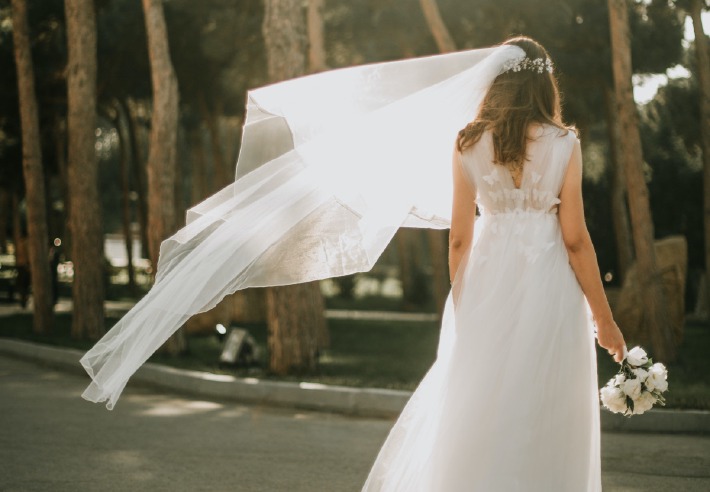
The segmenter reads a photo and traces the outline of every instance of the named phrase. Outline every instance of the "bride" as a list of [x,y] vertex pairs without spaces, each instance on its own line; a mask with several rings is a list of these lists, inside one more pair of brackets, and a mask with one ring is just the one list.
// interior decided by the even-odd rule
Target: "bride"
[[625,343],[606,301],[593,248],[584,221],[581,191],[582,166],[580,145],[574,131],[563,124],[553,66],[545,49],[530,38],[514,38],[497,47],[335,70],[250,90],[235,182],[188,211],[186,226],[162,243],[154,287],[80,361],[92,380],[81,396],[113,408],[132,374],[191,316],[214,307],[224,296],[243,288],[291,284],[370,270],[399,227],[450,228],[450,270],[452,289],[444,311],[437,358],[400,415],[378,455],[363,491],[600,491],[599,409],[593,336],[619,362]]
[[[504,66],[486,94],[475,119],[458,132],[453,153],[453,203],[449,256],[452,293],[444,317],[439,355],[391,431],[367,479],[363,491],[601,491],[598,385],[593,337],[595,324],[598,342],[619,362],[626,346],[606,300],[593,247],[585,224],[581,191],[582,163],[580,144],[573,129],[563,125],[558,91],[549,55],[541,45],[529,38],[517,37],[504,43],[520,47],[526,55]],[[587,317],[588,304],[594,323]]]

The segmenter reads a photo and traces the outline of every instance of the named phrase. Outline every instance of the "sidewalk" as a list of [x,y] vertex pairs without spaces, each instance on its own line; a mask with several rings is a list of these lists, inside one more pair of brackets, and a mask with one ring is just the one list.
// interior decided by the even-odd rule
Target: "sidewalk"
[[[138,370],[128,383],[128,387],[155,387],[199,398],[215,398],[262,405],[324,411],[364,417],[393,418],[399,414],[411,395],[411,392],[374,388],[359,388],[304,382],[296,383],[247,378],[178,369],[151,363],[147,363]],[[649,411],[645,414],[628,418],[603,410],[601,414],[602,431],[710,434],[710,411],[673,410],[661,409]],[[83,354],[78,350],[54,347],[8,339],[0,338],[0,354],[27,360],[86,376],[78,361]]]

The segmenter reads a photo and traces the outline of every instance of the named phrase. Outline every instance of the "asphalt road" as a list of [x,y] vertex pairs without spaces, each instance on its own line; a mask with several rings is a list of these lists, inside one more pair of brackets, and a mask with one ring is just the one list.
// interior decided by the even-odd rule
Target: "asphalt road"
[[[389,420],[354,418],[325,413],[257,407],[221,401],[205,401],[129,386],[113,412],[79,398],[88,379],[15,359],[0,356],[0,491],[246,491],[359,491],[380,446],[393,422]],[[603,434],[603,476],[605,492],[710,491],[710,436],[643,434]]]

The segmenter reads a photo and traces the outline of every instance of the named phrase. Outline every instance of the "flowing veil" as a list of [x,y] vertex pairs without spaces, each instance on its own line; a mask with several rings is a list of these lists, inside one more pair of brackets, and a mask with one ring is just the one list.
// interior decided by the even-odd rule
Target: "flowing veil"
[[[518,46],[502,46],[392,62],[387,62],[335,70],[262,87],[248,93],[247,111],[235,182],[187,211],[187,225],[161,244],[155,285],[80,361],[92,379],[82,396],[92,402],[103,402],[112,409],[131,375],[192,315],[211,309],[225,296],[243,288],[292,284],[370,270],[399,227],[448,228],[452,197],[451,155],[456,132],[473,118],[488,88],[507,63],[526,56]],[[445,358],[450,335],[442,331],[438,359]]]

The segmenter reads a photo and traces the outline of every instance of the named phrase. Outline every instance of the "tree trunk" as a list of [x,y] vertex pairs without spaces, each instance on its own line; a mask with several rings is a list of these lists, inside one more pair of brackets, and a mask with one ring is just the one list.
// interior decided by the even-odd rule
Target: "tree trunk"
[[620,140],[620,131],[616,111],[616,104],[613,89],[606,85],[604,92],[606,117],[610,154],[610,188],[612,219],[615,235],[616,243],[619,284],[623,284],[623,280],[633,261],[633,246],[626,199],[624,171],[624,167],[621,158],[622,154]]
[[16,63],[22,134],[22,167],[26,192],[25,196],[26,202],[28,238],[28,255],[34,303],[33,331],[39,334],[51,332],[53,323],[53,308],[50,271],[48,259],[48,232],[46,207],[44,174],[42,162],[39,121],[34,79],[28,21],[27,0],[12,0],[12,9],[14,53]]
[[120,101],[115,100],[113,104],[117,114],[116,125],[119,135],[119,168],[121,191],[122,225],[127,257],[128,288],[132,295],[136,295],[137,291],[133,258],[133,238],[131,226],[132,219],[130,196],[130,170],[133,159],[131,153],[130,133],[127,127],[127,116],[123,106]]
[[189,131],[189,136],[191,159],[191,205],[195,205],[207,197],[206,176],[205,177],[206,162],[201,126],[199,126]]
[[456,50],[456,45],[445,24],[441,16],[436,0],[420,0],[421,8],[430,31],[434,38],[438,48],[441,53],[451,52]]
[[[267,306],[269,361],[269,371],[278,374],[307,371],[316,368],[318,345],[328,338],[326,333],[327,327],[324,317],[322,296],[318,281],[304,284],[267,289]],[[269,79],[274,82],[306,74],[306,52],[305,48],[306,36],[305,17],[300,0],[265,0],[265,10],[262,28],[267,56],[267,66]]]
[[185,139],[184,130],[178,123],[178,129],[177,138],[178,146],[176,149],[176,159],[174,187],[174,202],[175,224],[175,230],[180,229],[186,225],[186,202],[184,194],[184,181],[185,147],[184,143]]
[[[439,315],[443,314],[443,310],[450,287],[449,282],[448,260],[447,256],[448,246],[448,237],[446,231],[428,230],[427,233],[429,244],[432,266],[432,293]],[[420,0],[420,5],[430,31],[436,42],[439,52],[445,53],[457,50],[454,41],[442,19],[436,0]]]
[[229,184],[232,180],[227,173],[219,124],[219,111],[210,108],[203,94],[200,94],[199,101],[199,106],[203,121],[206,123],[210,139],[210,143],[212,152],[214,173],[214,188],[213,192],[220,190]]
[[427,233],[431,258],[432,272],[432,294],[435,302],[437,314],[442,317],[444,308],[450,289],[448,265],[448,231],[437,230],[433,229],[427,229]]
[[309,53],[308,52],[309,68],[309,72],[314,73],[323,71],[327,69],[326,62],[326,53],[324,44],[324,31],[323,12],[325,0],[309,0],[307,16]]
[[400,228],[396,233],[395,237],[399,267],[399,275],[402,288],[403,300],[405,304],[410,303],[415,297],[415,277],[414,264],[412,256],[412,236],[415,230],[408,228]]
[[403,306],[405,310],[418,309],[434,294],[424,280],[425,247],[429,246],[429,253],[433,258],[434,253],[428,244],[427,235],[427,230],[416,228],[400,228],[395,237],[403,295]]
[[[692,20],[695,38],[694,44],[696,57],[700,102],[700,129],[703,169],[703,187],[704,199],[703,203],[705,258],[706,276],[710,277],[710,55],[708,45],[708,39],[703,30],[701,14],[703,9],[704,0],[691,0],[689,12]],[[706,306],[710,306],[710,288],[706,290],[708,297]],[[710,285],[706,280],[706,285]]]
[[62,248],[66,259],[71,259],[71,233],[68,222],[70,207],[70,193],[68,173],[67,150],[67,135],[66,120],[57,114],[54,121],[54,125],[53,136],[55,140],[55,147],[57,167],[60,185],[60,189],[63,205],[62,213],[63,217],[61,241]]
[[[178,85],[170,57],[166,24],[161,0],[143,0],[151,74],[153,97],[150,144],[148,163],[148,220],[149,252],[154,276],[157,267],[161,242],[174,232],[176,228],[174,189],[176,166],[176,154],[178,119]],[[163,348],[165,352],[174,355],[184,352],[186,345],[183,330],[180,329],[166,341]]]
[[7,232],[10,219],[11,205],[10,193],[8,188],[0,187],[0,253],[6,254],[8,250],[7,243]]
[[137,199],[136,203],[141,245],[141,249],[142,257],[149,258],[150,256],[149,250],[148,227],[148,208],[146,196],[147,186],[146,187],[145,164],[140,127],[137,120],[136,109],[134,105],[126,104],[132,150],[133,160],[132,175],[134,180]]
[[630,39],[628,19],[628,5],[626,0],[608,0],[614,80],[621,135],[620,141],[624,163],[633,237],[642,295],[642,300],[645,316],[645,324],[649,333],[654,357],[665,362],[671,362],[675,357],[677,352],[670,328],[666,298],[655,258],[653,224],[650,209],[648,191],[643,172],[643,160],[636,108],[633,96]]
[[103,271],[103,244],[98,187],[98,170],[95,149],[96,111],[96,69],[97,63],[96,24],[93,0],[65,0],[65,9],[68,49],[67,84],[68,90],[68,178],[70,202],[69,222],[72,239],[72,259],[74,267],[72,337],[77,338],[99,339],[104,333],[104,307],[105,289]]

